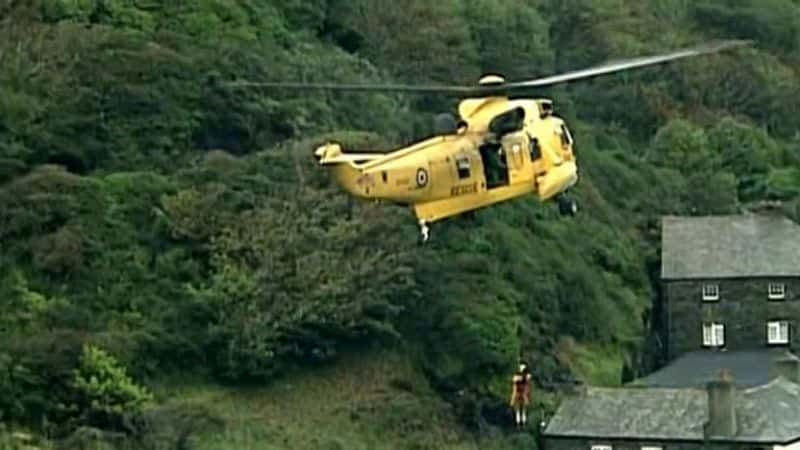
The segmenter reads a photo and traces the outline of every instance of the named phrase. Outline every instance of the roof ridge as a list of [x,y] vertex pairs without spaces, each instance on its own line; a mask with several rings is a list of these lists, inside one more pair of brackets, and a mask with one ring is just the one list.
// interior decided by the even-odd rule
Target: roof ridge
[[800,390],[800,384],[793,381],[789,379],[782,375],[776,375],[768,382],[758,386],[754,386],[743,390],[743,393],[748,394],[755,393],[759,391],[765,390],[777,387],[790,388],[794,388]]
[[706,391],[704,387],[689,386],[681,387],[660,386],[638,385],[625,385],[621,386],[586,386],[587,391],[592,392],[609,392],[632,391],[663,392],[686,391]]
[[777,375],[779,376],[774,377],[766,383],[756,386],[749,387],[742,390],[743,393],[748,394],[768,389],[778,384],[781,379],[785,379],[781,375]]

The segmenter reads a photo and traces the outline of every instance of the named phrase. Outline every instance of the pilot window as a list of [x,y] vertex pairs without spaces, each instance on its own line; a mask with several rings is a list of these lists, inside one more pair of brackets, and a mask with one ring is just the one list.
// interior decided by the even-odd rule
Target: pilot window
[[536,137],[531,137],[530,142],[529,149],[531,161],[535,161],[541,157],[541,150],[539,142]]
[[570,134],[565,124],[561,124],[561,131],[560,135],[562,143],[562,145],[571,145],[573,142],[572,136]]
[[468,156],[456,156],[456,165],[458,170],[458,174],[461,179],[470,177],[470,162]]

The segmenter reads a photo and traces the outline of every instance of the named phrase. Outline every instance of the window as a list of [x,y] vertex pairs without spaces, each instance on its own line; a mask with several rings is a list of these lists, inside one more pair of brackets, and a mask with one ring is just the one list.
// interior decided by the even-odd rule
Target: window
[[703,323],[703,345],[710,347],[720,347],[724,345],[724,325],[720,323]]
[[535,161],[541,157],[541,149],[537,138],[531,136],[529,145],[530,157],[531,161]]
[[612,446],[608,445],[592,445],[591,448],[591,450],[612,450]]
[[788,321],[770,321],[767,326],[767,339],[769,344],[787,344],[789,341],[789,326]]
[[573,144],[573,140],[571,135],[568,129],[565,124],[561,124],[560,129],[561,127],[561,134],[560,132],[561,141],[563,146],[571,145]]
[[470,176],[470,161],[468,156],[460,155],[456,157],[456,165],[458,170],[458,174],[460,179],[467,178]]
[[770,283],[768,287],[768,299],[785,299],[785,284],[779,283]]
[[716,284],[704,284],[702,290],[702,297],[704,301],[715,301],[719,299],[719,286]]

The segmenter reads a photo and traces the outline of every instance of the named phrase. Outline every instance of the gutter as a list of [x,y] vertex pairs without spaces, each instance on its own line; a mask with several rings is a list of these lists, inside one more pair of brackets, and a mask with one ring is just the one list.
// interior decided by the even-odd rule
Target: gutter
[[708,438],[710,439],[697,438],[663,437],[643,436],[607,436],[582,434],[568,435],[563,435],[547,434],[544,430],[541,434],[541,439],[567,440],[568,439],[593,440],[609,440],[627,442],[638,442],[642,441],[663,442],[686,443],[720,443],[743,444],[774,445],[786,446],[800,442],[800,435],[788,439],[783,441],[771,439],[765,440],[741,438]]

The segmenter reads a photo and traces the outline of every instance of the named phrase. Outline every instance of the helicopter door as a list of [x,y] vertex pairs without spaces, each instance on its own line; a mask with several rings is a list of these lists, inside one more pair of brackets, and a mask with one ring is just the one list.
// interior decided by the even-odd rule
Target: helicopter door
[[521,170],[523,163],[523,156],[527,151],[524,140],[521,139],[511,144],[511,154],[510,158],[511,162],[510,166],[512,170]]
[[509,184],[509,170],[506,156],[503,147],[496,144],[487,144],[480,145],[479,150],[485,172],[486,184],[487,189],[492,189],[496,187],[504,186]]
[[512,183],[517,171],[518,172],[522,170],[525,158],[529,151],[528,146],[527,134],[523,132],[510,134],[505,136],[502,143],[503,151],[506,156],[506,160],[508,163],[509,177]]

